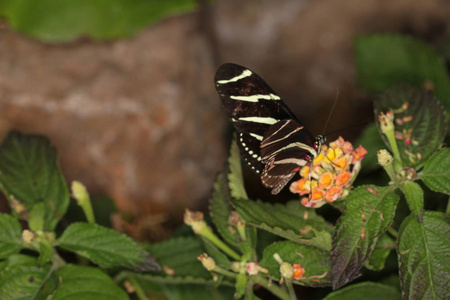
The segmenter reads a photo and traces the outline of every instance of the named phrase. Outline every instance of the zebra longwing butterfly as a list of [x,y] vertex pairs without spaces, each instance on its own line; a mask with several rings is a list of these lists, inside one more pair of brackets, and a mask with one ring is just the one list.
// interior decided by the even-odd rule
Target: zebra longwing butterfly
[[247,68],[235,64],[227,63],[220,66],[215,75],[215,84],[226,112],[237,132],[237,142],[242,156],[249,166],[259,175],[264,186],[272,189],[272,194],[278,194],[301,167],[311,162],[317,156],[321,146],[324,141],[324,137],[320,135],[315,138],[301,123],[276,93],[256,74]]

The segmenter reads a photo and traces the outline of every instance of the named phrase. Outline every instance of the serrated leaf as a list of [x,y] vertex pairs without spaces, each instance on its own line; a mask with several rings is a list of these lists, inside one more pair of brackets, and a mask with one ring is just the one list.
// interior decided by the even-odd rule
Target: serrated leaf
[[450,249],[450,222],[449,217],[439,212],[424,211],[423,222],[418,222],[416,218],[410,216],[404,220],[399,230],[398,243],[398,248],[399,270],[404,300],[412,297],[415,299],[446,299],[450,290]]
[[[205,252],[202,241],[196,237],[182,237],[178,238],[174,238],[158,243],[151,245],[146,249],[156,257],[163,270],[171,269],[174,273],[167,277],[175,277],[179,278],[183,276],[189,276],[191,281],[193,277],[211,280],[211,274],[204,268],[197,258],[199,255]],[[157,275],[166,275],[167,272],[160,271]]]
[[333,248],[331,252],[333,289],[336,289],[360,276],[359,271],[372,252],[377,242],[378,238],[392,223],[397,203],[399,197],[395,194],[391,188],[387,188],[372,186],[361,186],[352,191],[350,195],[346,198],[346,207],[344,212],[338,221],[336,230],[333,236]]
[[230,147],[230,155],[228,159],[229,169],[228,179],[229,181],[229,186],[232,198],[237,199],[248,199],[248,197],[245,188],[242,174],[241,159],[240,153],[235,138],[233,140]]
[[232,245],[237,245],[236,241],[237,239],[237,234],[231,232],[229,227],[228,220],[231,210],[231,199],[230,192],[228,186],[227,176],[226,172],[220,172],[215,183],[213,193],[210,200],[210,214],[211,218],[219,233],[226,242]]
[[96,268],[84,266],[78,266],[69,264],[56,271],[60,279],[60,283],[56,290],[56,291],[52,298],[54,300],[76,300],[80,299],[87,300],[124,300],[129,298],[126,292],[118,286],[110,277],[100,270]]
[[15,199],[24,204],[29,212],[31,211],[34,205],[41,202],[47,202],[46,208],[44,229],[47,231],[53,231],[60,218],[65,215],[69,202],[69,196],[67,187],[58,165],[56,149],[52,146],[47,138],[40,136],[26,135],[16,132],[11,132],[0,148],[0,187],[10,200]]
[[[440,148],[444,140],[447,126],[446,121],[445,110],[442,105],[430,91],[418,90],[405,86],[397,86],[381,94],[375,103],[375,110],[376,120],[381,112],[385,113],[390,110],[394,113],[397,144],[399,149],[401,158],[404,165],[412,167],[419,168],[434,152]],[[383,141],[389,146],[386,136],[382,134]]]
[[53,0],[40,0],[39,4],[25,0],[8,0],[0,5],[0,14],[6,17],[10,27],[21,33],[48,42],[66,42],[84,36],[99,40],[128,37],[143,29],[144,27],[156,22],[163,18],[174,14],[192,11],[196,8],[196,2],[191,0],[151,1],[104,0],[81,0],[75,1]]
[[285,205],[277,204],[273,205],[259,201],[234,200],[233,202],[237,211],[246,224],[265,230],[297,243],[311,245],[327,250],[331,249],[330,239],[325,238],[334,229],[329,225],[323,219],[315,213],[315,210],[306,208],[301,205],[299,201],[291,201]]
[[20,223],[13,217],[7,214],[0,213],[0,259],[6,258],[12,254],[17,253],[21,250],[23,246],[22,244],[21,231],[22,231]]
[[422,171],[419,175],[419,178],[432,190],[438,192],[445,193],[450,195],[450,148],[444,148],[438,152],[433,154],[426,162]]
[[385,233],[380,236],[376,244],[374,249],[369,258],[365,263],[364,266],[370,270],[379,271],[383,269],[385,264],[386,259],[392,250],[394,250],[396,246],[396,242],[389,235]]
[[147,260],[148,254],[144,249],[129,237],[113,230],[96,224],[86,223],[74,223],[68,227],[57,241],[58,246],[66,250],[69,250],[89,259],[102,267],[107,268],[122,266],[133,268],[138,268],[141,270],[154,270],[159,268],[156,262]]
[[444,61],[431,46],[417,39],[408,36],[381,34],[369,36],[362,36],[356,39],[357,80],[368,92],[377,93],[400,83],[405,83],[420,88],[427,82],[433,85],[439,99],[445,103],[447,109],[450,109],[450,80]]
[[323,300],[358,300],[362,299],[367,300],[375,300],[384,299],[389,300],[402,299],[401,294],[398,290],[390,286],[378,283],[370,282],[363,282],[361,283],[355,284],[333,292],[327,295]]
[[405,198],[411,211],[416,217],[419,221],[421,221],[423,212],[424,204],[424,196],[422,188],[416,183],[414,182],[410,182],[410,181],[400,186],[401,191],[405,194]]
[[6,267],[0,272],[0,294],[2,300],[27,300],[32,299],[38,292],[49,270],[49,265],[39,267],[35,265],[34,261],[28,260],[21,260],[19,263],[13,264]]
[[305,269],[305,273],[302,279],[293,281],[294,283],[305,286],[318,287],[329,286],[331,282],[330,273],[330,261],[329,252],[320,250],[314,247],[298,244],[288,241],[284,241],[275,243],[269,246],[264,250],[263,257],[260,263],[261,266],[269,270],[269,276],[274,280],[279,281],[281,276],[279,270],[281,265],[274,259],[273,255],[277,253],[283,261],[292,264],[300,264]]

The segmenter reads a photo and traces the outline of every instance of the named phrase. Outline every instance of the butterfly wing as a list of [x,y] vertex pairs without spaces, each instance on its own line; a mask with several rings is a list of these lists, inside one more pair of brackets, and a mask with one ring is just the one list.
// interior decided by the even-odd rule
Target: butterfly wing
[[261,159],[260,152],[260,145],[266,132],[270,126],[283,119],[296,119],[295,115],[288,108],[281,99],[257,74],[246,68],[235,64],[228,63],[220,66],[215,75],[215,82],[216,88],[220,96],[225,110],[229,118],[237,132],[237,141],[242,155],[244,159],[255,172],[261,173],[264,168],[264,164]]
[[300,168],[312,160],[317,154],[314,145],[314,139],[310,133],[299,123],[295,120],[290,119],[286,120],[282,120],[271,126],[266,132],[260,146],[262,160],[265,165],[261,178],[263,184],[267,187],[272,189],[272,194],[276,194],[284,187]]
[[[256,173],[261,174],[261,178],[264,185],[273,189],[272,193],[277,194],[294,175],[301,165],[307,164],[306,156],[314,144],[314,139],[310,132],[305,128],[281,99],[258,75],[246,68],[235,64],[228,63],[220,66],[215,75],[216,88],[220,96],[225,110],[237,133],[237,142],[242,156],[247,163]],[[284,148],[292,143],[296,145]]]

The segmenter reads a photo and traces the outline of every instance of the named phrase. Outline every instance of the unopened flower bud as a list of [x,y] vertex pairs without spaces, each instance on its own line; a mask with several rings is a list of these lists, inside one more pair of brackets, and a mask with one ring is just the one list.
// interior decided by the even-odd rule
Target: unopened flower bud
[[282,262],[280,265],[280,271],[281,277],[285,278],[289,278],[290,280],[294,274],[294,269],[291,264],[286,262]]
[[206,270],[211,271],[212,271],[216,268],[216,264],[214,260],[205,253],[204,253],[199,256],[198,255],[198,260],[201,261]]
[[394,117],[393,115],[389,110],[386,114],[382,113],[381,112],[378,118],[380,125],[381,130],[384,134],[385,133],[388,131],[393,131],[394,129]]
[[391,164],[393,160],[393,158],[390,153],[387,150],[383,149],[382,149],[377,152],[378,157],[378,161],[380,165],[385,166]]
[[22,238],[25,243],[28,244],[32,242],[36,236],[33,232],[27,229],[23,230],[22,234]]
[[203,213],[199,212],[192,212],[187,209],[185,210],[184,219],[184,223],[189,226],[191,226],[194,232],[198,234],[200,232],[205,228],[208,227],[206,223],[203,219]]

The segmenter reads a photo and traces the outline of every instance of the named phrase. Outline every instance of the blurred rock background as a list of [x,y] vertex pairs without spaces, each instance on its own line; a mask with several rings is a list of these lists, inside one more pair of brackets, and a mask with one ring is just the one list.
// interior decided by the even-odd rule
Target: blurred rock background
[[[7,17],[1,22],[0,37],[0,132],[3,137],[12,129],[49,137],[58,150],[62,169],[68,181],[78,180],[84,183],[93,196],[108,195],[114,199],[122,217],[133,225],[135,237],[143,238],[180,222],[184,208],[205,209],[216,174],[224,167],[231,130],[213,85],[214,72],[221,63],[232,62],[249,67],[264,78],[314,134],[321,134],[332,104],[339,90],[338,103],[326,132],[339,131],[331,135],[330,140],[342,134],[347,139],[355,138],[364,127],[355,125],[371,121],[373,117],[370,99],[359,91],[355,80],[354,39],[357,35],[392,32],[412,35],[435,45],[442,44],[450,35],[450,2],[440,0],[417,1],[411,0],[341,0],[299,1],[227,0],[207,1],[199,0],[192,11],[167,17],[127,38],[117,38],[100,41],[87,35],[81,35],[72,40],[56,42],[34,37],[15,29],[14,22]],[[248,183],[259,185],[259,178],[248,173]],[[266,191],[254,192],[255,196],[272,199]]]

